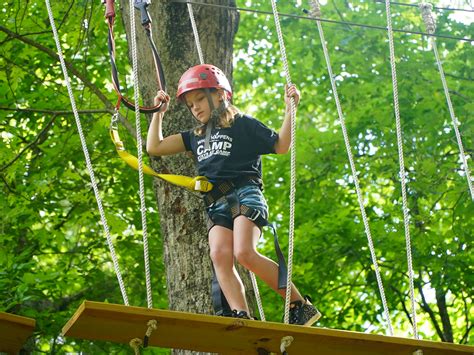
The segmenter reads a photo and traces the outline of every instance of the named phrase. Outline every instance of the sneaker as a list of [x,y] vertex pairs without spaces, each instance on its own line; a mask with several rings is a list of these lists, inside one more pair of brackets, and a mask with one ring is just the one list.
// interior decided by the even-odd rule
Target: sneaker
[[311,302],[311,298],[308,296],[304,296],[305,301],[295,301],[290,303],[289,316],[289,323],[296,325],[310,326],[314,323],[321,317],[321,313],[312,304],[308,304],[308,301]]
[[238,311],[234,309],[232,312],[232,317],[235,318],[240,318],[245,319],[256,320],[256,318],[252,317],[249,316],[247,312],[242,310],[243,311]]

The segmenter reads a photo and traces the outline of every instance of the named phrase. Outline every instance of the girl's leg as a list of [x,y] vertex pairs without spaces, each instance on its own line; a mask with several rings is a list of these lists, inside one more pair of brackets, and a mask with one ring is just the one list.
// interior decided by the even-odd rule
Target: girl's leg
[[[261,230],[254,223],[244,216],[237,216],[234,221],[234,237],[233,244],[234,254],[238,262],[246,268],[253,272],[274,290],[284,298],[286,295],[286,289],[278,289],[278,266],[275,262],[260,254],[256,249],[257,243],[261,234]],[[292,283],[291,297],[290,302],[304,299]]]
[[246,311],[249,315],[249,311],[245,296],[245,292],[243,284],[237,271],[234,264],[233,241],[233,233],[230,229],[217,225],[209,231],[209,238],[210,254],[219,284],[227,300],[231,309],[235,309],[239,311]]

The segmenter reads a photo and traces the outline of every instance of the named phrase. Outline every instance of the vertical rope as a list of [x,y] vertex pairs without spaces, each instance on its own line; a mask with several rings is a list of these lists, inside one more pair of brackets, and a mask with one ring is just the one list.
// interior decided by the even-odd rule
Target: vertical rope
[[143,174],[143,147],[141,131],[141,125],[139,105],[138,67],[135,18],[133,0],[129,0],[129,4],[131,33],[131,44],[132,60],[133,74],[134,96],[136,126],[138,159],[139,185],[140,208],[142,223],[144,258],[146,282],[147,304],[148,308],[153,308],[152,298],[152,294],[150,276],[150,271],[148,249],[147,224]]
[[[335,101],[340,124],[344,139],[346,150],[357,195],[359,206],[363,221],[372,260],[374,267],[377,282],[383,306],[384,312],[390,335],[393,335],[393,331],[391,319],[385,295],[384,288],[372,239],[370,227],[363,200],[363,198],[359,183],[358,174],[355,165],[349,138],[346,127],[345,119],[340,102],[332,68],[329,54],[326,43],[322,26],[320,20],[315,20],[319,31],[322,46],[330,80]],[[316,0],[311,0],[310,4],[312,8],[311,15],[316,18],[321,18],[320,3]]]
[[396,123],[397,139],[399,162],[400,171],[399,172],[401,184],[403,209],[403,213],[405,233],[407,259],[409,276],[411,309],[413,324],[413,329],[414,337],[418,339],[417,323],[416,318],[416,306],[414,296],[414,279],[412,262],[411,247],[409,223],[410,223],[409,213],[407,205],[406,184],[406,174],[404,166],[403,142],[400,118],[398,94],[398,89],[396,67],[394,45],[391,15],[390,4],[390,0],[385,0],[388,33],[390,54],[390,61],[391,69],[394,104]]
[[250,271],[249,273],[251,278],[252,284],[254,291],[257,303],[257,305],[261,321],[266,321],[266,320],[262,303],[256,278],[254,273]]
[[189,3],[187,3],[187,6],[191,23],[195,40],[196,46],[198,53],[200,64],[204,64],[204,62],[201,45],[200,42],[199,34],[197,28],[194,16],[192,5]]
[[82,126],[78,112],[65,62],[51,7],[49,0],[45,0],[49,18],[51,25],[56,46],[68,93],[71,104],[77,127],[81,143],[85,158],[86,164],[90,177],[92,186],[97,203],[103,228],[106,235],[107,242],[112,259],[114,268],[125,305],[129,305],[127,294],[125,289],[113,243],[110,234],[110,232],[99,191],[97,185],[85,138],[83,132]]
[[[455,115],[447,83],[439,54],[435,37],[429,37],[428,40],[433,49],[443,87],[449,111],[456,137],[461,159],[463,163],[463,166],[472,200],[474,201],[474,191],[472,183],[472,178],[468,164],[467,158],[463,147],[461,135],[459,131],[460,122]],[[419,6],[421,10],[423,19],[428,33],[432,34],[435,32],[436,26],[435,20],[432,14],[432,5],[428,3],[421,3]]]
[[[290,101],[291,135],[291,145],[290,168],[291,173],[290,186],[290,207],[289,226],[288,267],[287,282],[285,302],[284,323],[289,323],[289,310],[291,294],[293,254],[294,244],[294,225],[296,178],[296,146],[295,142],[296,138],[296,126],[295,122],[296,118],[296,105],[293,97],[292,96]],[[286,51],[280,24],[279,16],[275,0],[271,0],[273,13],[280,49],[280,53],[282,60],[287,83],[288,87],[292,84],[287,60]]]

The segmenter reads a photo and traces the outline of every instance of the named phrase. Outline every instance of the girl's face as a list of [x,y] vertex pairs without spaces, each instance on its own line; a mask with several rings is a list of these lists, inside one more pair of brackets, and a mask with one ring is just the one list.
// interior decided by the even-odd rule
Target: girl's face
[[[195,118],[203,124],[207,123],[210,117],[211,112],[207,96],[204,90],[199,89],[188,92],[184,95],[184,99],[186,104]],[[217,108],[222,100],[223,94],[222,90],[212,91],[210,93],[215,108]]]

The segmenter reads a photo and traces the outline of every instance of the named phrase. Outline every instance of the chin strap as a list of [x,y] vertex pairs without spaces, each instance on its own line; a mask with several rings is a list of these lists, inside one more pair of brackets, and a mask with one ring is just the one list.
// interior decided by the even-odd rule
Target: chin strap
[[205,151],[210,150],[210,141],[212,129],[216,127],[220,117],[227,109],[229,105],[227,100],[223,99],[220,104],[216,109],[215,107],[209,89],[204,89],[209,104],[210,110],[210,117],[206,126],[206,130],[204,148]]

